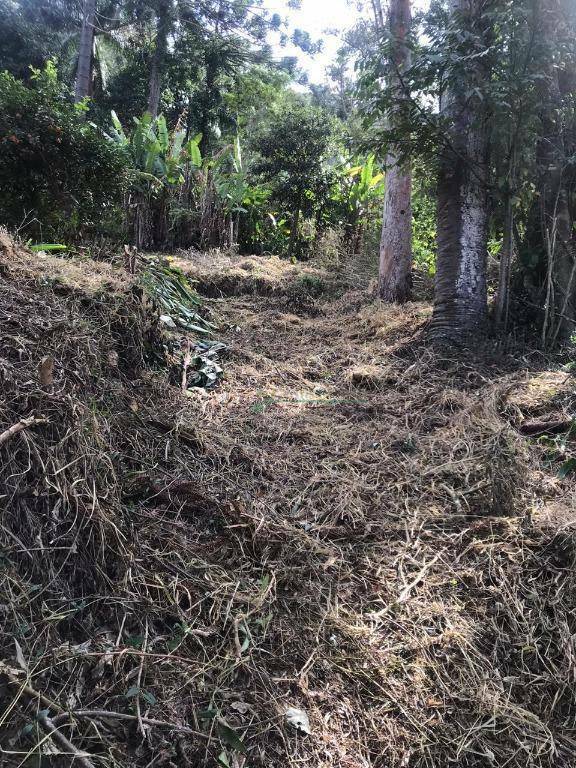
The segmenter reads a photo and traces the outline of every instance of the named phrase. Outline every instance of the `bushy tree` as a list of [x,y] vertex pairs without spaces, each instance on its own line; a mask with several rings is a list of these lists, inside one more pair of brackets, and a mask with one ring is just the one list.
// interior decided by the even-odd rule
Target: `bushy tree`
[[301,217],[319,217],[329,197],[333,171],[329,164],[330,152],[334,137],[335,127],[333,120],[323,111],[301,104],[296,104],[286,107],[276,116],[267,129],[255,142],[255,147],[261,157],[256,166],[260,178],[270,184],[276,204],[290,217],[291,222],[288,257],[302,255],[303,242],[300,232]]
[[0,188],[4,191],[0,197],[0,221],[10,227],[19,228],[31,236],[46,238],[74,237],[80,229],[99,230],[121,198],[125,160],[124,154],[94,127],[83,120],[82,107],[71,104],[69,92],[58,83],[54,66],[49,64],[44,71],[35,73],[31,84],[27,85],[5,72],[0,74]]

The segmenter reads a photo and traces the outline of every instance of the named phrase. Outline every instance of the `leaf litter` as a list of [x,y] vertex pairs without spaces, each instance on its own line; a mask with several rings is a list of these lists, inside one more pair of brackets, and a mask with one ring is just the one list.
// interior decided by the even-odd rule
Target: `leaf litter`
[[[27,420],[0,445],[0,627],[0,742],[3,765],[15,767],[34,754],[49,764],[108,766],[307,766],[311,768],[543,766],[572,766],[575,747],[575,488],[569,476],[561,478],[543,446],[519,434],[521,420],[547,412],[567,418],[574,409],[574,381],[566,374],[545,406],[513,397],[545,370],[560,370],[561,360],[545,358],[526,343],[459,353],[429,349],[424,336],[430,306],[380,307],[365,290],[349,290],[298,304],[283,274],[271,277],[263,295],[234,290],[209,306],[227,349],[225,375],[213,390],[181,388],[181,374],[169,385],[165,367],[151,368],[148,351],[174,345],[121,267],[51,255],[41,259],[12,244],[2,252],[0,278],[0,421],[3,430]],[[39,379],[39,363],[53,358],[50,381]],[[290,710],[298,714],[310,733],[287,721]],[[371,370],[370,387],[351,370]],[[218,258],[213,258],[210,293],[218,275]]]

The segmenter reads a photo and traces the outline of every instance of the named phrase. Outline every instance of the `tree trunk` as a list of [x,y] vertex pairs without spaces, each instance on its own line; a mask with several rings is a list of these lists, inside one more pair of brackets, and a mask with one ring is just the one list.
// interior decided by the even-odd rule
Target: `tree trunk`
[[495,308],[494,321],[496,328],[507,327],[509,304],[510,282],[510,273],[514,250],[514,217],[513,202],[511,193],[508,189],[505,206],[505,217],[503,243],[500,256],[498,289],[496,297]]
[[156,118],[158,115],[161,91],[161,80],[160,67],[158,59],[158,49],[156,49],[153,56],[150,73],[149,85],[148,106],[147,108],[152,118]]
[[220,91],[217,87],[218,72],[221,61],[220,41],[221,22],[224,17],[224,1],[220,0],[215,18],[214,33],[209,45],[204,49],[204,58],[206,71],[204,93],[200,124],[200,128],[202,135],[199,147],[203,158],[208,156],[211,149],[213,127],[212,120],[216,115],[221,99]]
[[[379,295],[381,299],[391,302],[405,302],[410,298],[412,283],[412,254],[411,243],[412,235],[411,192],[412,179],[409,165],[400,163],[400,147],[391,145],[386,160],[386,180],[380,248]],[[392,61],[389,76],[390,87],[396,92],[396,98],[401,99],[406,98],[402,81],[402,74],[410,65],[410,52],[406,43],[411,21],[410,0],[391,0],[388,19],[389,31],[393,41]],[[376,6],[377,25],[381,14],[379,2]],[[394,109],[391,114],[392,128],[394,121]]]
[[[559,79],[559,71],[555,64],[555,52],[562,46],[561,36],[566,33],[565,20],[559,0],[541,0],[538,5],[538,24],[547,52],[547,61],[544,70],[546,81],[541,93],[542,101],[541,120],[543,131],[537,150],[539,174],[538,184],[540,195],[542,234],[548,253],[548,272],[551,281],[547,287],[547,302],[542,336],[545,342],[555,343],[556,339],[569,340],[576,326],[576,255],[572,233],[573,229],[569,201],[567,170],[569,153],[566,146],[566,136],[567,128],[563,111],[563,95]],[[571,91],[574,84],[568,80],[567,87]]]
[[148,111],[154,119],[158,115],[162,88],[162,73],[165,61],[167,50],[168,40],[171,24],[171,18],[169,1],[161,0],[158,6],[157,31],[154,54],[153,55],[150,73],[148,103]]
[[234,221],[233,214],[229,212],[228,217],[228,223],[227,221],[228,229],[228,247],[233,248],[235,244],[234,239]]
[[[485,331],[487,324],[487,288],[486,279],[488,216],[487,177],[488,144],[487,137],[487,118],[482,97],[472,94],[475,88],[480,94],[489,76],[489,66],[485,57],[479,56],[468,60],[464,82],[449,84],[441,110],[447,124],[446,144],[441,153],[439,160],[437,228],[437,264],[434,308],[431,328],[434,337],[457,341]],[[488,9],[484,0],[451,0],[451,8],[464,27],[467,54],[486,49],[489,32],[482,13]]]
[[90,95],[92,83],[92,69],[93,51],[95,28],[96,0],[84,0],[82,27],[79,48],[77,69],[75,83],[75,89],[74,100],[77,104],[85,97]]
[[382,32],[384,28],[384,15],[382,7],[381,0],[372,0],[372,3],[375,20],[376,27],[378,32]]
[[212,118],[217,106],[216,87],[217,68],[214,53],[210,50],[205,58],[206,67],[206,71],[204,93],[204,100],[200,123],[201,137],[199,148],[203,158],[207,158],[211,150],[212,130]]
[[290,233],[288,252],[288,258],[290,259],[294,258],[295,253],[298,242],[299,227],[301,210],[301,196],[299,196],[296,207],[292,215],[292,219]]
[[411,171],[398,165],[396,155],[389,153],[386,160],[387,166],[382,232],[380,246],[379,297],[384,301],[404,303],[410,298],[412,286],[411,213]]

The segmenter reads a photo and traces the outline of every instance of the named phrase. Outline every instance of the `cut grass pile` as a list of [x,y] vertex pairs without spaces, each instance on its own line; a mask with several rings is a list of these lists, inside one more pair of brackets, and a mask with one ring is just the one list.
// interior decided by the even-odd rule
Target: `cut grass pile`
[[[123,270],[53,256],[41,259],[4,244],[0,261],[0,432],[27,417],[39,418],[0,444],[0,650],[0,752],[2,765],[171,766],[203,766],[331,768],[572,767],[576,748],[576,659],[575,478],[557,475],[562,459],[547,443],[523,436],[518,429],[526,419],[569,418],[575,409],[574,379],[554,360],[524,346],[496,354],[491,346],[458,355],[432,351],[424,339],[429,305],[384,308],[360,291],[315,296],[312,304],[286,303],[286,278],[274,273],[275,290],[220,290],[211,310],[229,350],[224,380],[216,390],[184,392],[144,363],[152,322]],[[201,264],[222,287],[229,264]],[[290,265],[289,285],[300,279],[297,266]],[[43,359],[55,361],[49,377]]]

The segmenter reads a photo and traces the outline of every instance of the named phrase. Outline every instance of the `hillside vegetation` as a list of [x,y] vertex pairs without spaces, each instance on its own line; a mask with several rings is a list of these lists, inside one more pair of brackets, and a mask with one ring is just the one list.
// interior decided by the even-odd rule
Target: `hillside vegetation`
[[576,2],[570,0],[0,0],[0,768],[576,768]]

